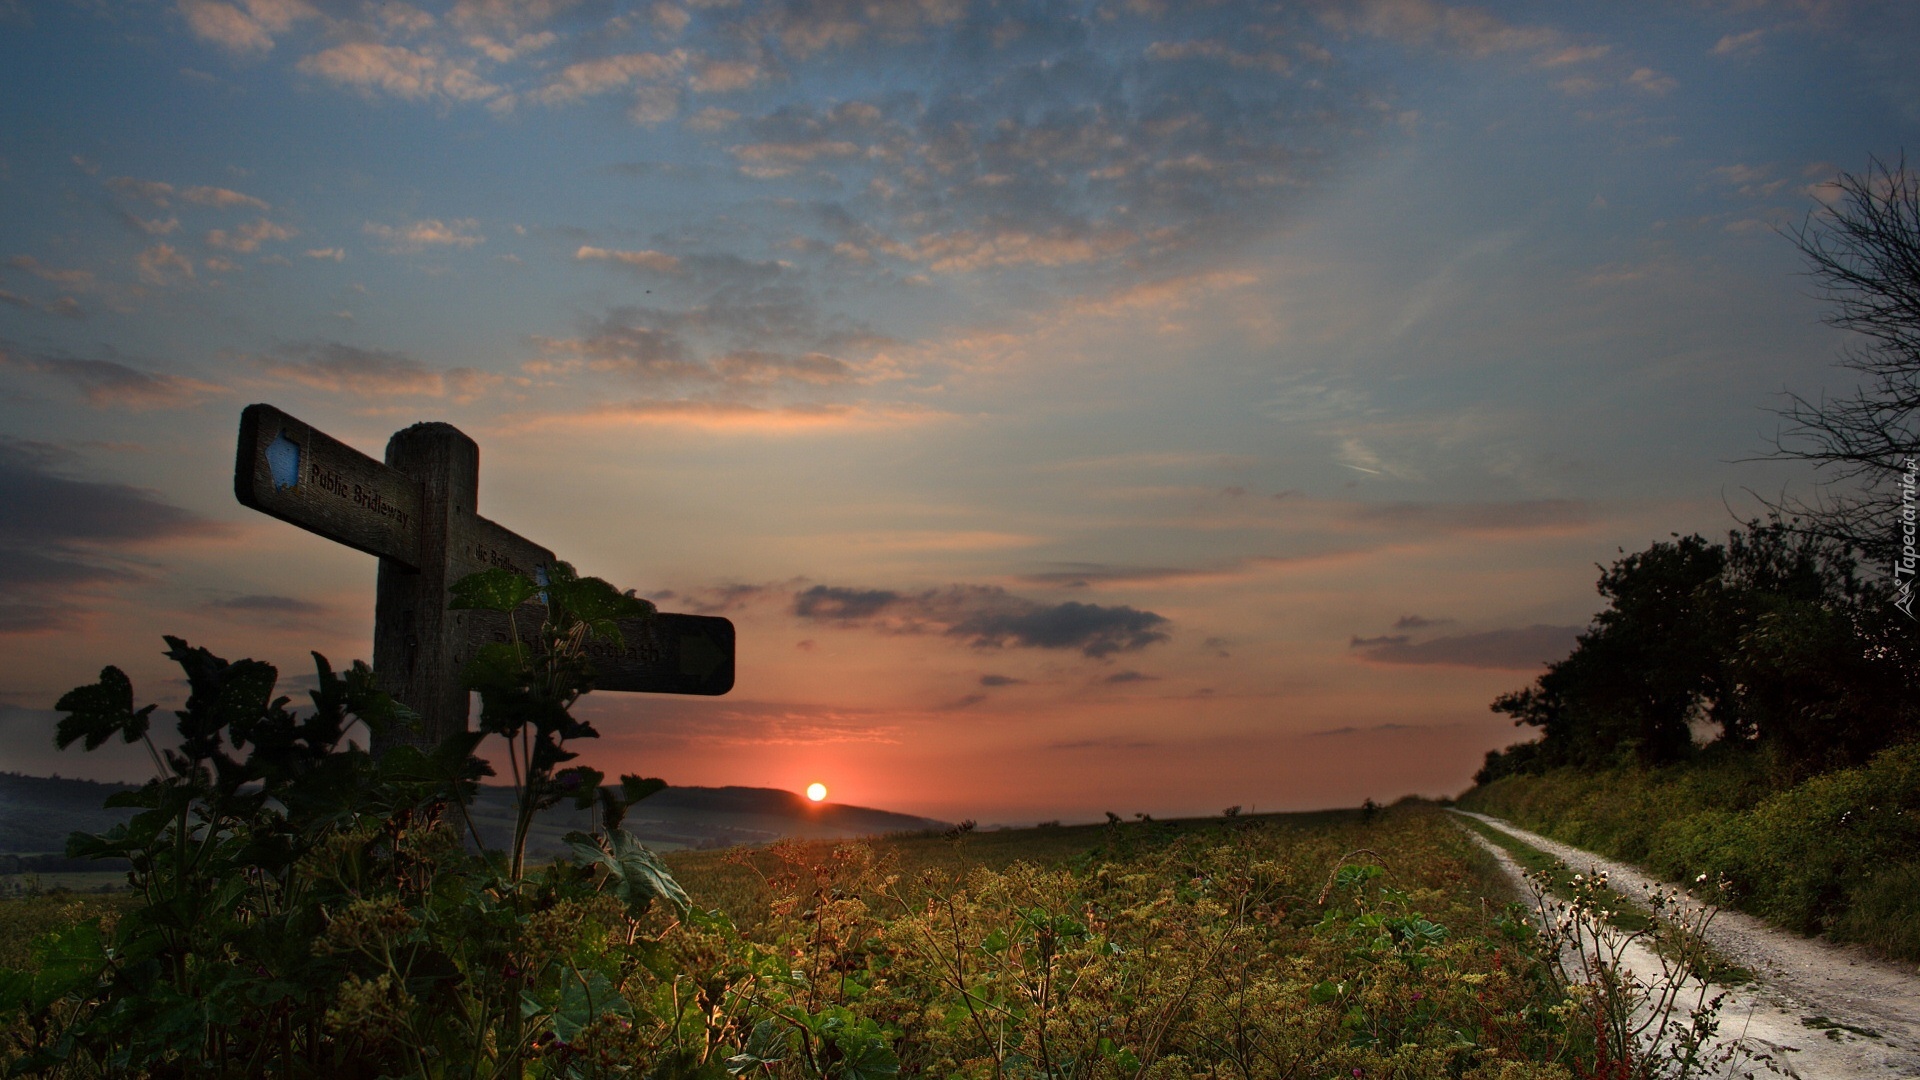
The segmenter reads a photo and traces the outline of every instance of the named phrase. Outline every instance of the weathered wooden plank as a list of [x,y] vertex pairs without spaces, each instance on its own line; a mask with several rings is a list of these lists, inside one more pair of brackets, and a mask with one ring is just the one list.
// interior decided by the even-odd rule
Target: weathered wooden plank
[[[475,516],[480,456],[476,442],[446,423],[421,423],[393,434],[386,449],[386,465],[419,483],[421,494],[417,557],[412,567],[397,559],[382,557],[377,575],[373,661],[383,689],[415,710],[422,718],[423,732],[406,740],[431,746],[467,728],[470,695],[458,678],[471,652],[472,612],[449,609],[449,588],[453,581],[450,552],[452,538],[463,535]],[[372,749],[383,751],[380,739]]]
[[[588,653],[596,668],[595,691],[610,691],[715,696],[727,694],[734,684],[736,664],[734,625],[727,618],[662,612],[650,619],[620,620],[621,645],[600,638],[589,642]],[[546,612],[540,605],[529,603],[516,612],[515,620],[521,641],[533,639]],[[491,617],[486,624],[471,623],[476,629],[475,646],[488,641],[506,642],[510,639],[505,617],[487,613]]]
[[503,569],[541,581],[539,574],[557,558],[552,551],[476,514],[456,518],[451,522],[448,549],[450,580],[456,581],[469,574],[492,568]]
[[598,670],[594,688],[604,691],[685,694],[708,696],[724,695],[732,689],[735,676],[735,627],[727,618],[673,613],[660,613],[649,620],[623,620],[620,624],[623,641],[617,650],[609,641],[590,642],[588,652]]
[[[270,405],[255,404],[243,411],[235,474],[235,494],[242,504],[380,558],[376,601],[374,664],[387,691],[422,715],[426,729],[419,738],[429,744],[465,727],[469,698],[459,681],[460,671],[483,642],[508,640],[513,628],[504,614],[448,608],[450,584],[467,574],[491,568],[507,569],[542,581],[555,553],[477,514],[479,454],[473,439],[444,423],[417,424],[393,435],[383,464]],[[598,690],[721,696],[732,688],[735,670],[735,630],[729,619],[664,612],[650,620],[623,620],[621,646],[603,641],[589,645],[599,673]],[[523,639],[532,637],[546,612],[532,601],[514,615]]]
[[420,566],[423,521],[421,485],[409,476],[358,451],[270,405],[256,403],[243,410],[235,471],[235,492],[239,503],[327,538],[415,569]]
[[[553,552],[489,520],[477,516],[456,519],[451,525],[448,552],[450,584],[469,574],[492,568],[504,569],[540,581],[545,568],[556,560]],[[467,643],[471,646],[487,641],[509,641],[507,617],[504,613],[470,609],[463,613],[467,626]],[[523,633],[532,634],[544,617],[544,607],[536,602],[523,605],[520,617]],[[462,663],[471,656],[471,647],[463,650]]]

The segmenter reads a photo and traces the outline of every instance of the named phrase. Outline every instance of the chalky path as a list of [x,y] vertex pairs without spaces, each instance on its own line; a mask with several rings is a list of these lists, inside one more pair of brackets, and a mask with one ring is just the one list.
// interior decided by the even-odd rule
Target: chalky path
[[[1859,948],[1800,936],[1739,912],[1723,909],[1707,929],[1708,942],[1726,958],[1756,973],[1760,983],[1731,990],[1722,1011],[1722,1036],[1745,1037],[1778,1049],[1791,1075],[1813,1080],[1913,1080],[1920,1077],[1920,969],[1875,958]],[[1578,872],[1605,871],[1614,889],[1633,897],[1663,884],[1630,866],[1566,845],[1491,817],[1457,810],[1558,859]],[[1504,851],[1476,836],[1497,858],[1521,888],[1521,870]],[[1809,1026],[1809,1018],[1846,1027]],[[1848,1028],[1874,1032],[1870,1038]]]

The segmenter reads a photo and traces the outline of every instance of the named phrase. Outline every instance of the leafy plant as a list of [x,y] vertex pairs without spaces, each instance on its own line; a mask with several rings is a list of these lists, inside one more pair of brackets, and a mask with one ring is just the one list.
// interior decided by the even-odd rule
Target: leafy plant
[[[254,659],[231,662],[169,636],[167,655],[185,670],[190,696],[176,715],[177,745],[155,742],[153,704],[135,708],[132,683],[117,667],[59,699],[58,744],[144,743],[157,769],[148,785],[108,799],[139,813],[102,835],[74,834],[70,856],[127,859],[139,900],[116,919],[81,922],[41,938],[26,968],[0,972],[0,1009],[11,1015],[14,1074],[255,1076],[268,1071],[329,1076],[588,1075],[574,1047],[608,1024],[631,1023],[635,1010],[617,988],[627,971],[608,943],[641,946],[641,919],[655,898],[682,914],[692,906],[666,867],[617,826],[627,807],[666,786],[634,775],[610,786],[566,744],[596,734],[568,711],[592,685],[585,645],[594,636],[618,636],[617,619],[649,616],[651,605],[558,563],[542,584],[492,570],[456,584],[455,605],[511,612],[543,592],[547,608],[529,638],[485,649],[463,675],[483,699],[480,727],[425,750],[401,743],[377,760],[348,737],[358,725],[379,734],[416,718],[384,692],[364,663],[337,674],[318,653],[310,710],[275,694],[277,669]],[[494,735],[506,742],[518,800],[518,823],[507,861],[466,849],[449,813],[477,840],[467,808],[490,767],[474,751]],[[587,861],[527,873],[523,849],[532,814],[567,797],[602,810],[605,828],[571,838]]]

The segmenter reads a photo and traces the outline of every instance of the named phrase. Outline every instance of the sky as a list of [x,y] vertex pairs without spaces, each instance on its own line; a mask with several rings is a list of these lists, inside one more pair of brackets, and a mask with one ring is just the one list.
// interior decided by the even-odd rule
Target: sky
[[0,1],[0,770],[138,780],[144,753],[53,749],[54,700],[114,663],[165,708],[185,696],[160,636],[278,664],[288,693],[312,687],[311,649],[339,664],[370,656],[375,559],[236,504],[231,475],[240,410],[265,401],[378,458],[391,433],[425,419],[454,423],[481,446],[479,512],[667,610],[725,615],[738,626],[738,683],[722,698],[595,694],[578,708],[602,733],[582,761],[689,785],[828,786],[832,800],[981,823],[1312,808],[1462,791],[1486,751],[1525,736],[1487,706],[1564,654],[1598,608],[1595,567],[1677,532],[1721,536],[1770,493],[1812,491],[1806,469],[1763,460],[1784,392],[1841,394],[1852,385],[1788,230],[1817,218],[1835,178],[1920,144],[1920,6],[1840,0],[1449,4],[1434,0],[998,2],[994,0],[469,0],[423,5],[365,0]]

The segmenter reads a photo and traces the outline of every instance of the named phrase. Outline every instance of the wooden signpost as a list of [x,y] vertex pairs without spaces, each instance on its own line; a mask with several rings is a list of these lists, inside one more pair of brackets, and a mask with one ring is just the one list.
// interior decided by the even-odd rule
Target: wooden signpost
[[[235,497],[244,505],[379,558],[373,664],[383,689],[422,716],[427,746],[467,726],[468,692],[459,685],[459,673],[481,644],[508,639],[507,616],[493,612],[449,609],[449,585],[468,574],[497,566],[543,581],[555,553],[477,514],[478,444],[450,424],[420,423],[392,435],[383,464],[270,405],[253,404],[242,412],[235,471]],[[590,644],[598,690],[706,695],[727,694],[735,677],[735,631],[729,619],[663,612],[652,618],[619,623],[623,644]],[[537,625],[542,609],[532,601],[515,618]]]

